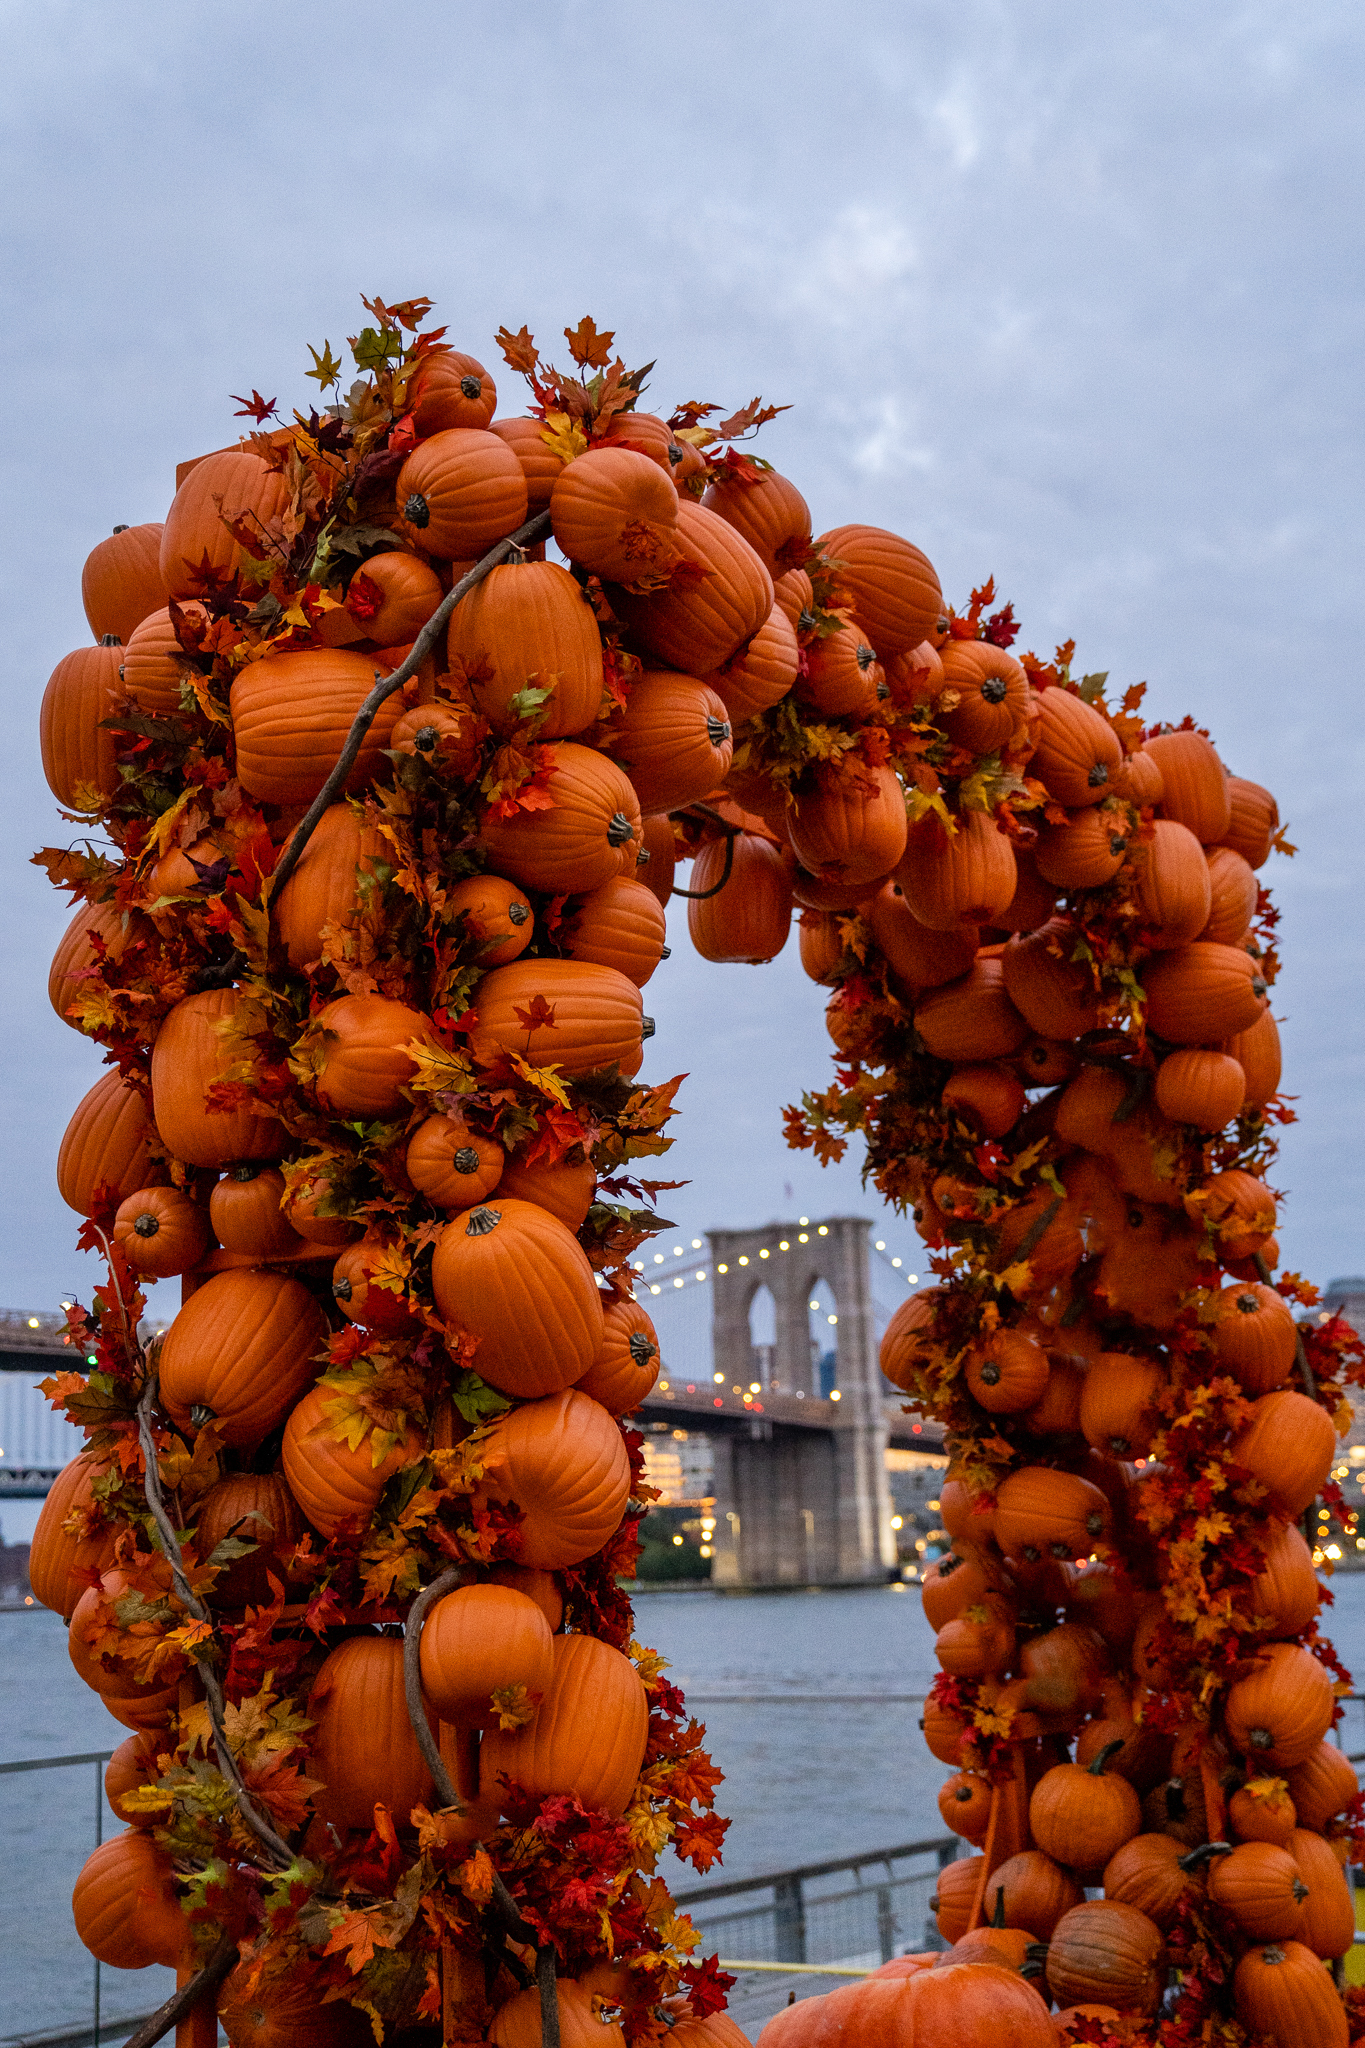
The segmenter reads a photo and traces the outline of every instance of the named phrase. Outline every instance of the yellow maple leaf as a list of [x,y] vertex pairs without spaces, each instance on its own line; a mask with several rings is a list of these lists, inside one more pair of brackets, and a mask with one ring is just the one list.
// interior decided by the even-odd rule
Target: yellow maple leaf
[[543,1694],[529,1692],[523,1683],[496,1688],[490,1696],[500,1729],[508,1734],[529,1725],[536,1716]]
[[159,1786],[150,1785],[137,1787],[119,1794],[120,1813],[137,1812],[154,1814],[168,1811],[173,1806],[173,1794],[171,1790],[162,1790]]
[[587,452],[588,443],[582,428],[566,413],[547,410],[540,436],[545,445],[566,464]]
[[479,1848],[459,1866],[457,1876],[462,1891],[471,1904],[478,1906],[486,1905],[492,1896],[494,1870],[490,1859],[485,1849]]
[[567,1109],[571,1106],[566,1086],[560,1078],[560,1072],[556,1063],[540,1069],[532,1066],[518,1053],[512,1051],[509,1055],[510,1063],[522,1079],[544,1096]]
[[1232,1524],[1229,1518],[1219,1510],[1210,1514],[1199,1517],[1194,1524],[1194,1536],[1206,1543],[1215,1544],[1232,1533]]
[[476,1085],[468,1058],[458,1051],[450,1052],[434,1041],[412,1040],[402,1048],[418,1069],[407,1085],[412,1091],[431,1094],[443,1092],[470,1093]]
[[999,1273],[992,1276],[997,1288],[1010,1291],[1016,1295],[1028,1289],[1032,1281],[1032,1267],[1028,1260],[1015,1262]]

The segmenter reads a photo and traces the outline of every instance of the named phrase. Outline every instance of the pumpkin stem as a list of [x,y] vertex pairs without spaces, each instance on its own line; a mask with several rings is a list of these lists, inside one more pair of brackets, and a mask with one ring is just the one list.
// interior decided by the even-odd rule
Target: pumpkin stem
[[1097,1777],[1102,1776],[1109,1759],[1125,1746],[1126,1738],[1118,1738],[1102,1748],[1088,1768],[1089,1774]]
[[422,530],[429,524],[430,514],[428,502],[421,493],[412,493],[405,502],[402,515],[408,524]]
[[1005,1901],[1003,1885],[997,1890],[994,1914],[990,1923],[991,1927],[1002,1931],[1006,1928],[1005,1911]]
[[641,1035],[643,1040],[651,1039],[655,1035],[657,1027],[654,1018],[645,1015],[641,1021]]
[[1226,1842],[1211,1842],[1203,1844],[1192,1850],[1185,1856],[1178,1859],[1178,1867],[1187,1872],[1193,1872],[1203,1863],[1211,1859],[1232,1853],[1232,1845]]
[[502,1212],[484,1204],[471,1212],[466,1225],[466,1235],[475,1237],[488,1234],[502,1222]]
[[478,1153],[473,1147],[462,1146],[453,1155],[453,1164],[457,1172],[464,1175],[476,1173],[479,1165]]
[[203,1428],[214,1419],[214,1410],[203,1404],[197,1403],[190,1406],[190,1419],[196,1430]]
[[619,811],[612,816],[608,824],[606,836],[610,845],[617,848],[633,838],[634,827],[625,813]]
[[1048,1954],[1048,1944],[1043,1942],[1030,1943],[1025,1953],[1025,1960],[1020,1973],[1027,1981],[1045,1975]]
[[144,1212],[136,1218],[133,1227],[134,1233],[141,1238],[151,1238],[158,1234],[160,1225],[156,1216],[150,1212]]

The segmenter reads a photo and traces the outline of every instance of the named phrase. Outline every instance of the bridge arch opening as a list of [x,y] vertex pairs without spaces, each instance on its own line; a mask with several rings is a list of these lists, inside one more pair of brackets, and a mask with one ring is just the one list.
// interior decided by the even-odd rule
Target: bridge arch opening
[[828,1398],[839,1388],[838,1301],[833,1288],[823,1276],[817,1276],[808,1284],[807,1307],[810,1348],[811,1391],[819,1398]]
[[774,1380],[777,1336],[777,1304],[771,1288],[764,1281],[755,1288],[748,1306],[751,1375],[749,1385],[756,1383],[765,1391],[769,1390]]

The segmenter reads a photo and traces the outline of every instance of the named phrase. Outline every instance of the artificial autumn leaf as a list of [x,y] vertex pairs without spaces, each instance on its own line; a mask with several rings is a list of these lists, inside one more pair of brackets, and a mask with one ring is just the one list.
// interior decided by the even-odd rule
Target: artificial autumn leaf
[[339,374],[342,366],[340,359],[333,356],[329,342],[325,341],[321,356],[310,344],[309,351],[315,367],[303,373],[308,377],[318,382],[322,390],[339,382]]
[[260,393],[253,387],[250,398],[246,399],[237,394],[230,394],[240,409],[236,417],[252,417],[258,424],[275,415],[277,402],[275,398],[268,400],[263,399]]
[[574,360],[580,367],[605,368],[609,362],[614,335],[613,330],[599,332],[590,316],[584,316],[576,329],[565,328],[564,333]]
[[533,376],[539,363],[539,353],[527,328],[523,325],[514,336],[505,326],[500,327],[495,337],[504,359],[510,368],[529,377]]

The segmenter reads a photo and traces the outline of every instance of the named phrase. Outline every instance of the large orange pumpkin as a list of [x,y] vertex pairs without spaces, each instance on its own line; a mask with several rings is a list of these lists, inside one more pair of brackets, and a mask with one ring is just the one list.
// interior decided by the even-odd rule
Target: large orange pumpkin
[[321,816],[292,874],[272,902],[272,913],[292,966],[301,969],[320,959],[325,929],[330,925],[343,930],[358,923],[362,902],[361,890],[366,880],[375,888],[375,870],[384,856],[385,843],[377,827],[354,805],[344,802],[329,806]]
[[552,1633],[539,1606],[523,1593],[501,1585],[469,1585],[445,1595],[432,1606],[423,1625],[420,1644],[420,1664],[423,1689],[440,1719],[468,1726],[491,1727],[499,1721],[499,1704],[495,1695],[522,1686],[536,1708],[550,1687],[553,1672]]
[[1282,2048],[1348,2048],[1350,2031],[1345,2008],[1330,1975],[1313,1951],[1300,1942],[1292,1940],[1250,1949],[1238,1962],[1233,1978],[1237,2014],[1245,2025]]
[[1148,2015],[1155,2011],[1164,1982],[1164,1943],[1160,1930],[1138,1910],[1110,1899],[1078,1904],[1062,1917],[1050,1937],[1045,1981],[1060,2006],[1092,2001],[1108,2003],[1121,2012]]
[[[152,610],[135,628],[122,650],[121,679],[125,693],[137,709],[150,716],[163,717],[179,712],[184,680],[193,673],[193,665],[178,636],[169,608]],[[191,602],[180,608],[192,622],[208,621],[204,608]]]
[[527,1404],[496,1420],[483,1453],[487,1485],[499,1498],[516,1503],[523,1513],[518,1528],[520,1562],[537,1568],[559,1570],[599,1550],[619,1524],[629,1493],[629,1464],[619,1426],[601,1405],[576,1388]]
[[409,455],[396,479],[396,501],[411,544],[442,560],[468,562],[482,557],[496,542],[521,526],[527,518],[527,483],[517,457],[501,438],[481,428],[454,427],[432,434]]
[[690,500],[678,500],[676,540],[689,572],[651,595],[615,594],[612,602],[641,649],[661,663],[698,676],[724,666],[757,632],[769,616],[774,600],[772,578],[749,543],[726,520]]
[[634,1666],[621,1653],[591,1636],[572,1634],[553,1639],[553,1672],[548,1692],[533,1723],[514,1734],[492,1729],[482,1741],[479,1784],[484,1798],[498,1797],[504,1777],[537,1798],[572,1793],[587,1809],[620,1816],[628,1803],[645,1756],[649,1715],[647,1696]]
[[155,1279],[186,1273],[201,1263],[210,1245],[210,1221],[204,1207],[183,1190],[172,1187],[150,1187],[127,1197],[116,1212],[113,1234],[134,1272]]
[[150,1146],[156,1135],[140,1092],[112,1071],[95,1083],[74,1111],[60,1145],[57,1166],[57,1185],[63,1200],[81,1216],[92,1214],[101,1187],[118,1202],[164,1176],[151,1157]]
[[318,1099],[336,1115],[374,1118],[394,1114],[404,1102],[403,1092],[417,1068],[407,1046],[431,1042],[428,1021],[405,1004],[378,995],[344,996],[324,1007],[311,1022],[310,1039],[315,1049]]
[[600,1353],[604,1330],[602,1301],[591,1267],[572,1233],[546,1210],[530,1202],[497,1200],[451,1218],[437,1245],[432,1266],[432,1286],[441,1315],[476,1339],[475,1370],[498,1389],[521,1400],[558,1392],[579,1379]]
[[[534,718],[536,738],[546,740],[584,731],[597,718],[603,689],[601,640],[593,608],[567,571],[555,563],[529,561],[499,565],[463,597],[450,619],[447,641],[452,667],[462,663],[479,709],[499,731],[510,729],[521,718]],[[522,692],[549,693],[529,703]]]
[[[623,2048],[625,2037],[622,2025],[599,2011],[600,2002],[590,1987],[568,1978],[558,1978],[554,1987],[560,2048]],[[496,2048],[540,2048],[543,2039],[541,1997],[537,1985],[515,1993],[496,2013],[488,2037]]]
[[395,385],[395,402],[406,409],[420,439],[453,428],[482,429],[489,426],[496,408],[496,382],[482,363],[468,354],[442,346],[424,353],[406,375],[404,383]]
[[1070,810],[1098,803],[1112,793],[1123,759],[1120,742],[1109,723],[1080,697],[1056,685],[1042,691],[1036,699],[1040,717],[1036,747],[1030,765],[1030,773],[1040,779],[1051,796]]
[[79,1599],[92,1583],[92,1577],[107,1569],[112,1557],[115,1530],[109,1528],[88,1540],[70,1533],[62,1526],[75,1512],[91,1507],[93,1483],[109,1469],[103,1459],[83,1453],[70,1461],[54,1479],[42,1503],[29,1548],[28,1575],[32,1594],[42,1604],[69,1622]]
[[280,1158],[287,1142],[283,1125],[273,1117],[256,1114],[249,1104],[214,1110],[208,1099],[211,1088],[228,1080],[237,1062],[220,1029],[234,1021],[243,998],[236,989],[204,991],[184,998],[164,1017],[152,1048],[151,1073],[153,1112],[157,1129],[169,1152],[195,1166],[222,1168],[237,1160]]
[[1212,904],[1211,874],[1200,843],[1186,826],[1171,818],[1155,822],[1150,839],[1139,841],[1132,855],[1137,881],[1137,900],[1144,916],[1146,941],[1159,951],[1184,946],[1199,938],[1207,924]]
[[389,1479],[402,1467],[421,1457],[426,1446],[412,1430],[392,1444],[372,1431],[354,1449],[348,1443],[344,1426],[339,1436],[333,1411],[341,1402],[335,1390],[314,1386],[291,1408],[284,1434],[280,1459],[289,1488],[310,1523],[329,1539],[347,1527],[361,1527],[368,1521]]
[[612,753],[631,778],[642,812],[667,812],[697,800],[720,785],[729,771],[733,751],[731,729],[724,701],[711,688],[689,676],[648,669],[634,679],[625,709],[612,727]]
[[1328,1475],[1336,1450],[1336,1433],[1330,1415],[1315,1401],[1298,1392],[1280,1389],[1262,1396],[1254,1404],[1249,1422],[1233,1441],[1233,1456],[1266,1486],[1272,1505],[1287,1517],[1298,1517],[1316,1496]]
[[744,470],[733,475],[722,470],[715,472],[701,503],[727,521],[753,548],[771,576],[778,577],[802,560],[810,546],[811,520],[806,500],[794,483],[774,469]]
[[665,953],[666,921],[658,896],[642,881],[618,876],[583,897],[562,923],[562,942],[570,958],[612,968],[641,988],[648,982]]
[[1160,734],[1145,741],[1145,751],[1159,766],[1163,781],[1162,807],[1166,817],[1185,825],[1203,844],[1212,845],[1223,839],[1231,824],[1231,804],[1227,773],[1207,737],[1190,729]]
[[506,1161],[501,1145],[469,1130],[462,1122],[447,1116],[431,1116],[418,1126],[408,1144],[405,1163],[411,1182],[434,1203],[449,1210],[465,1210],[478,1204],[497,1187]]
[[114,714],[118,698],[121,649],[109,640],[96,647],[84,647],[64,657],[55,668],[44,691],[39,714],[39,735],[43,771],[50,790],[64,808],[86,813],[114,795],[119,785],[116,752],[121,740],[102,724]]
[[980,956],[968,973],[957,980],[928,990],[915,1005],[915,1026],[927,1050],[939,1058],[976,1061],[1002,1059],[1017,1051],[1029,1036],[1029,1024],[1012,1003],[1006,989],[1000,959]]
[[[787,865],[771,840],[757,833],[739,832],[730,843],[720,839],[704,843],[698,850],[689,879],[693,899],[688,904],[688,933],[700,956],[713,961],[761,964],[781,953],[789,935],[792,910],[792,887]],[[723,881],[727,859],[731,872]]]
[[803,866],[815,875],[830,874],[852,885],[889,875],[906,850],[907,829],[904,793],[897,775],[888,767],[872,769],[843,765],[818,771],[815,791],[800,798],[790,820],[790,842]]
[[159,566],[164,589],[173,599],[193,596],[237,578],[245,552],[228,528],[243,521],[260,542],[258,554],[270,554],[289,500],[289,485],[281,471],[270,469],[261,457],[244,449],[220,450],[196,461],[178,489],[166,519],[160,541]]
[[312,1722],[310,1776],[323,1780],[325,1788],[314,1795],[315,1814],[341,1828],[372,1828],[376,1802],[387,1807],[397,1825],[406,1826],[415,1804],[432,1805],[434,1789],[410,1722],[404,1694],[403,1643],[391,1637],[363,1635],[346,1640],[326,1658],[312,1686],[307,1709]]
[[833,569],[836,592],[850,605],[881,658],[907,653],[925,641],[936,641],[943,627],[944,604],[936,571],[921,550],[900,536],[880,528],[854,524],[835,528],[822,535],[816,544]]
[[1296,1644],[1276,1642],[1259,1652],[1253,1673],[1233,1684],[1226,1698],[1225,1715],[1228,1734],[1234,1744],[1245,1753],[1259,1776],[1262,1766],[1291,1767],[1306,1762],[1331,1726],[1335,1702],[1331,1674],[1308,1650]]
[[787,615],[776,602],[767,619],[744,648],[723,667],[703,678],[721,699],[735,730],[782,699],[792,687],[798,673],[800,654],[795,629]]
[[555,541],[571,561],[610,581],[629,586],[666,580],[680,557],[675,540],[680,504],[669,475],[639,449],[596,447],[563,468],[552,484],[549,502]]
[[283,1273],[240,1269],[213,1275],[189,1298],[173,1322],[161,1349],[161,1399],[182,1429],[190,1423],[192,1410],[206,1410],[216,1417],[224,1441],[236,1447],[254,1447],[276,1426],[317,1375],[328,1334],[325,1316],[303,1283]]
[[106,1965],[122,1969],[140,1969],[154,1963],[175,1967],[188,1952],[190,1923],[180,1910],[171,1863],[143,1830],[131,1828],[101,1844],[87,1858],[77,1878],[71,1899],[77,1934],[87,1949]]
[[[284,805],[305,805],[318,795],[340,756],[359,709],[375,684],[376,664],[370,657],[343,649],[321,648],[272,655],[248,665],[231,685],[231,710],[237,749],[237,771],[244,790],[261,801]],[[396,691],[377,709],[345,786],[351,792],[362,790],[386,767],[384,755],[403,702]]]
[[81,577],[82,604],[94,638],[99,642],[110,636],[126,644],[141,622],[165,603],[165,592],[160,571],[160,550],[163,528],[159,521],[142,524],[116,526],[110,536],[100,541],[86,558]]
[[1147,1022],[1158,1036],[1181,1046],[1225,1039],[1254,1027],[1262,1009],[1265,987],[1253,961],[1242,951],[1229,946],[1200,941],[1171,950],[1146,963],[1141,970],[1148,999]]
[[595,1363],[577,1384],[578,1389],[603,1406],[609,1414],[620,1416],[633,1412],[655,1385],[662,1364],[655,1326],[641,1305],[630,1297],[613,1301],[604,1314],[604,1345]]
[[616,1066],[625,1077],[636,1075],[643,1060],[642,1007],[639,987],[613,967],[574,960],[519,960],[486,975],[476,989],[477,1026],[468,1039],[476,1061],[493,1065],[505,1054],[516,1053],[538,1068],[552,1063],[567,1075],[583,1075]]
[[932,2048],[1005,2048],[1056,2048],[1057,2036],[1046,2003],[1035,1988],[1012,1970],[986,1962],[955,1962],[897,1977],[870,1976],[864,1982],[790,2004],[766,2024],[761,2037],[765,2048],[865,2048]]
[[552,809],[518,810],[509,817],[486,816],[481,833],[493,869],[528,888],[563,894],[591,891],[616,875],[633,875],[642,843],[640,809],[632,784],[622,769],[600,753],[570,741],[553,743],[546,749],[552,761],[544,784]]
[[1323,1739],[1302,1762],[1286,1772],[1286,1780],[1300,1826],[1320,1830],[1354,1801],[1359,1788],[1354,1769],[1343,1750],[1333,1743]]
[[1019,876],[1011,843],[988,814],[972,811],[959,814],[956,831],[949,836],[932,815],[909,832],[904,853],[894,873],[915,918],[930,928],[947,931],[982,924],[994,925],[1014,899]]
[[950,641],[942,653],[943,683],[957,695],[957,705],[943,713],[942,722],[956,745],[975,755],[1000,752],[1023,727],[1030,695],[1026,671],[1014,656],[986,641]]

